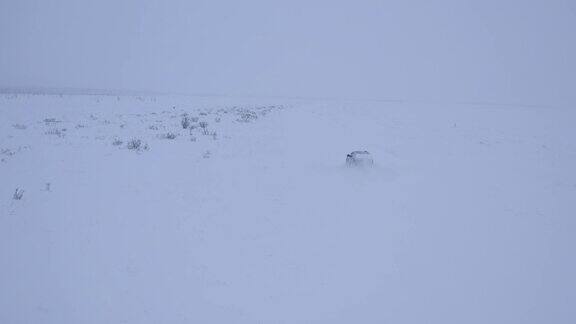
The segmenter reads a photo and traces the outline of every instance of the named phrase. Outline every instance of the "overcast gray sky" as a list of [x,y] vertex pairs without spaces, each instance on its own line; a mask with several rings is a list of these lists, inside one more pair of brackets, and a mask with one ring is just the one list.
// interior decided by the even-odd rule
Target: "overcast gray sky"
[[460,101],[479,101],[555,105],[576,104],[576,2],[567,0],[533,1],[478,0],[474,1],[425,0],[379,1],[293,0],[289,1],[101,0],[97,1],[67,0],[0,0],[0,86],[26,86],[125,89],[239,95],[272,95]]

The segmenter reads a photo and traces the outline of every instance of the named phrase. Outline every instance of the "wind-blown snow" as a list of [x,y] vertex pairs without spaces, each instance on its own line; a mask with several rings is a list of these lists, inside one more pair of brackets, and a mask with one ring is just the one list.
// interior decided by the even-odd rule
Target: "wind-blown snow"
[[[0,323],[528,323],[573,323],[576,319],[576,263],[573,248],[576,244],[576,155],[575,110],[529,107],[361,102],[289,102],[155,96],[31,96],[19,94],[0,97]],[[347,152],[368,149],[377,163],[373,169],[357,170],[344,167]],[[180,123],[184,115],[206,122],[209,135],[202,135],[202,128],[183,129]],[[139,138],[148,149],[128,150],[126,142]],[[21,200],[12,199],[16,187],[25,190]]]

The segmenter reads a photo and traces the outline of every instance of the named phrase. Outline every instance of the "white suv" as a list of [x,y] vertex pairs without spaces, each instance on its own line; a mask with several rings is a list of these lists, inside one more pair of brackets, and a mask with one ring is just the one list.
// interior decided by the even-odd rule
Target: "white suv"
[[346,161],[346,165],[349,167],[371,167],[375,164],[372,157],[368,151],[355,151],[347,155]]

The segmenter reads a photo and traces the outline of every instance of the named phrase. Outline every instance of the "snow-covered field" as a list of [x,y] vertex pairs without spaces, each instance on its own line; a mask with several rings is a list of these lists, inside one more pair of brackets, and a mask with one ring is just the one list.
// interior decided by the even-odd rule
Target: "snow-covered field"
[[[494,323],[576,323],[576,110],[504,106],[416,104],[397,102],[321,102],[165,96],[45,95],[0,95],[0,323]],[[345,168],[346,153],[356,150],[370,150],[377,165],[370,170]],[[181,126],[185,116],[191,126]]]

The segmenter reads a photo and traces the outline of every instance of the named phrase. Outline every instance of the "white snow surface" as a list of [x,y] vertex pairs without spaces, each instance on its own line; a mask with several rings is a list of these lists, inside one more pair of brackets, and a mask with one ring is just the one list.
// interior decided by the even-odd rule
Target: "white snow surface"
[[[487,323],[576,323],[576,276],[576,109],[455,104],[446,105],[400,102],[312,102],[269,99],[201,98],[169,96],[47,95],[0,95],[0,323]],[[375,168],[360,170],[345,168],[346,153],[367,149],[375,159]],[[189,132],[180,125],[183,113],[208,123],[206,136],[199,127]],[[129,150],[125,145],[131,139],[140,139],[149,149]],[[16,187],[25,190],[21,200],[12,199]]]

